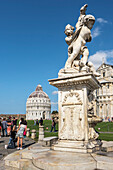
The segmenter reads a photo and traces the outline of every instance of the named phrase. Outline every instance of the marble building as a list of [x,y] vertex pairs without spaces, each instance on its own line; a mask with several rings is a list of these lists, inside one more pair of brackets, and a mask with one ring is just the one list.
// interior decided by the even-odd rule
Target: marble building
[[105,119],[110,118],[110,120],[113,116],[113,65],[109,65],[109,64],[102,63],[102,64],[97,70],[97,72],[101,75],[98,79],[98,80],[101,84],[101,86],[97,91],[96,89],[96,93],[97,109],[97,115],[101,117],[105,120]]
[[44,119],[50,119],[51,107],[51,103],[49,98],[47,94],[42,90],[42,86],[40,85],[37,86],[35,91],[31,93],[27,100],[26,105],[26,118],[27,120],[31,120],[40,119],[42,117]]

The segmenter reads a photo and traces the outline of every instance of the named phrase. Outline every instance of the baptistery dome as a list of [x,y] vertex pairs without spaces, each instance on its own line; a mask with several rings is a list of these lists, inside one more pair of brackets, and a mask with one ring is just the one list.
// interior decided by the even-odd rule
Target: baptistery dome
[[36,90],[30,94],[29,98],[37,97],[40,98],[48,98],[49,99],[48,95],[42,90],[42,86],[40,85],[39,84],[36,88]]
[[50,119],[51,108],[51,104],[50,100],[48,96],[43,90],[41,85],[39,85],[37,86],[35,91],[31,93],[27,100],[26,105],[26,118],[27,120],[31,120],[40,119],[42,117],[44,119]]

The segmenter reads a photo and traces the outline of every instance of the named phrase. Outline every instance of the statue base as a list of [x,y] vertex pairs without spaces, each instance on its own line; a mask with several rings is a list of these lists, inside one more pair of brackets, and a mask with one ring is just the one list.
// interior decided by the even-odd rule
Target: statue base
[[89,103],[88,95],[96,89],[100,87],[100,85],[98,81],[92,73],[87,73],[81,74],[83,73],[80,73],[76,74],[70,74],[70,76],[62,77],[55,79],[49,80],[49,83],[54,86],[58,88],[58,95],[59,101],[58,99],[59,115],[59,126],[58,137],[59,139],[58,144],[51,147],[55,150],[64,151],[81,152],[85,153],[89,152],[93,152],[99,149],[101,145],[101,144],[97,145],[96,139],[98,136],[93,127],[93,123],[97,124],[96,123],[96,118],[93,116],[88,119],[88,101]]
[[87,142],[89,143],[82,141],[78,141],[64,140],[60,140],[57,142],[59,143],[51,147],[52,150],[60,151],[71,152],[87,153],[92,153],[100,150],[101,148],[101,142],[99,141],[95,141],[94,143],[92,142]]

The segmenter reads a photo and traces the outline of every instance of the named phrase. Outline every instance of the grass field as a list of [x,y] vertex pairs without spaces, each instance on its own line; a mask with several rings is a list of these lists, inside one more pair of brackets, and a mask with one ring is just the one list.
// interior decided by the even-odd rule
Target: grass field
[[[95,127],[95,130],[98,132],[105,132],[103,133],[99,133],[99,138],[97,138],[102,140],[109,141],[113,141],[113,126],[113,122],[100,122],[102,123],[98,123]],[[107,133],[108,131],[109,133]],[[112,133],[110,133],[111,131]]]
[[113,141],[113,134],[100,133],[99,136],[99,138],[97,139],[108,141]]
[[102,123],[98,123],[95,127],[95,130],[99,132],[99,131],[102,132],[113,132],[113,122],[100,122]]

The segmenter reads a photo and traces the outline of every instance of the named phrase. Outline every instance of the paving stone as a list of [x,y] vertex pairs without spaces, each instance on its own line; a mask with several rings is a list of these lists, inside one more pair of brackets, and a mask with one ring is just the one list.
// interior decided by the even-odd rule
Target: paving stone
[[21,158],[26,159],[32,159],[33,155],[36,154],[40,153],[41,152],[49,151],[51,149],[45,148],[38,148],[34,150],[32,149],[33,150],[29,150],[25,152],[24,151],[21,155]]
[[113,157],[103,156],[95,154],[92,154],[92,155],[96,161],[97,163],[97,169],[105,170],[109,169],[107,170],[113,170]]
[[33,156],[33,163],[36,167],[41,169],[44,170],[64,170],[62,169],[69,170],[87,170],[92,170],[96,169],[96,162],[91,155],[87,153],[88,154],[80,153],[63,152],[57,151],[50,151],[46,152],[38,153],[37,155]]

